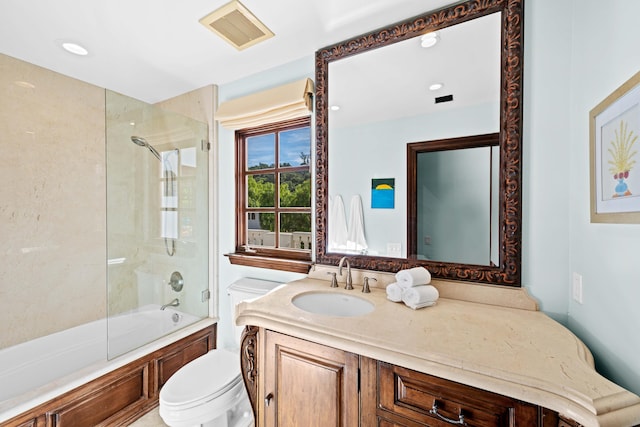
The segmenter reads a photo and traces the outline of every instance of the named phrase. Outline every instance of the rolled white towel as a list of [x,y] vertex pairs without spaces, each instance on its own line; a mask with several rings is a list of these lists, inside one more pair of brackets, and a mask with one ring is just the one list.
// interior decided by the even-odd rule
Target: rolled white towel
[[423,267],[415,267],[410,269],[398,271],[395,276],[398,285],[402,288],[408,288],[416,286],[425,285],[429,284],[431,280],[431,276],[428,270]]
[[391,283],[386,287],[386,291],[387,299],[394,302],[402,302],[402,297],[403,289],[399,287],[397,283]]
[[408,307],[414,310],[420,309],[422,308],[431,306],[436,304],[435,300],[434,302],[427,302],[422,304],[412,305],[406,304],[407,306]]
[[402,301],[408,306],[414,309],[420,308],[434,304],[439,299],[439,292],[433,285],[426,285],[424,286],[420,286],[403,289],[402,296]]

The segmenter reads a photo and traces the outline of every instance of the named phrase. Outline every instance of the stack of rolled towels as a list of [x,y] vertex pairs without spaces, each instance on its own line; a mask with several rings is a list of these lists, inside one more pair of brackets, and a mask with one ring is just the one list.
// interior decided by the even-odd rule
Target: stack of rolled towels
[[386,288],[387,299],[394,302],[404,302],[406,305],[414,310],[434,305],[439,297],[438,290],[433,286],[429,284],[431,280],[431,276],[428,270],[422,267],[416,267],[397,272],[395,276],[396,282],[389,285]]

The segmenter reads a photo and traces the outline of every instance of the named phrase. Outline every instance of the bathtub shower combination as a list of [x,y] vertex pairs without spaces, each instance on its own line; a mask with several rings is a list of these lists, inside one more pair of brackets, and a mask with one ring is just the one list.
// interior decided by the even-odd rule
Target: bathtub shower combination
[[[64,426],[122,425],[157,404],[159,387],[181,366],[215,347],[215,323],[209,316],[209,228],[207,125],[197,121],[113,92],[105,91],[107,236],[106,283],[88,283],[87,286],[106,286],[105,318],[5,348],[0,349],[0,426],[45,422],[49,425]],[[96,403],[101,398],[107,407],[114,402],[107,415]],[[68,306],[68,313],[87,310],[82,307]],[[118,400],[108,395],[117,391]],[[68,265],[75,267],[71,254]],[[38,325],[27,325],[31,329],[38,330]]]
[[108,344],[118,346],[117,351],[123,354],[139,347],[140,337],[144,337],[147,342],[158,342],[152,348],[165,345],[177,339],[168,335],[199,321],[198,317],[171,309],[161,310],[159,305],[150,305],[126,314],[109,319],[109,342],[107,342],[107,319],[102,319],[1,350],[0,351],[0,423],[77,386],[83,384],[128,362],[149,352],[149,348],[142,347],[136,352],[108,361],[106,357]]

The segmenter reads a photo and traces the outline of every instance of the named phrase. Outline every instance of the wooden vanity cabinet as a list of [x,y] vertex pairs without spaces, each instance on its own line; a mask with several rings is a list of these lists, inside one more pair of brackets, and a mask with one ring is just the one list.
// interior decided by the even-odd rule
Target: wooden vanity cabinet
[[376,401],[377,426],[431,426],[435,427],[457,425],[486,427],[542,426],[539,419],[539,410],[537,406],[518,401],[514,399],[397,366],[378,361],[369,363],[375,363],[377,396]]
[[355,354],[270,331],[265,331],[263,382],[258,393],[258,426],[271,427],[283,427],[316,426],[320,427],[337,426],[359,426],[359,404],[358,381],[359,356]]
[[555,412],[515,399],[334,348],[249,325],[243,338],[242,353],[243,374],[256,415],[257,427],[357,427],[443,427],[455,425],[474,427],[548,427],[569,426]]

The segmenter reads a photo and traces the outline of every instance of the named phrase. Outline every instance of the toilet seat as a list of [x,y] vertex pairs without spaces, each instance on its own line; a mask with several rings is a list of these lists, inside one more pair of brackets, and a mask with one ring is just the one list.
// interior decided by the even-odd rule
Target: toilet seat
[[159,399],[162,406],[171,411],[184,410],[202,405],[219,397],[237,387],[242,381],[239,357],[238,353],[225,349],[219,349],[210,351],[206,354],[186,364],[172,376],[169,379],[161,389]]
[[[247,391],[242,380],[239,349],[231,350],[221,349],[211,351],[180,368],[161,388],[159,398],[159,413],[165,424],[172,427],[252,427],[254,423],[253,413]],[[282,284],[258,279],[244,278],[233,283],[227,288],[233,310],[240,302],[252,299],[264,294]],[[234,329],[235,345],[239,346],[243,327],[237,325]]]

